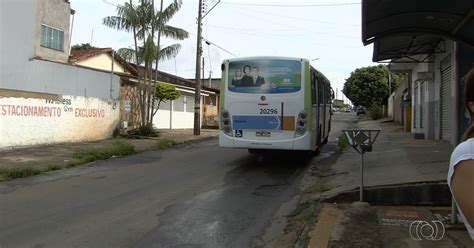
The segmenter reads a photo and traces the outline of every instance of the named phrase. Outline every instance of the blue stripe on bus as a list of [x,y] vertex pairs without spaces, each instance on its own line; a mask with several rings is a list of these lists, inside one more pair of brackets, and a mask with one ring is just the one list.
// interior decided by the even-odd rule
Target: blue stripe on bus
[[233,92],[244,93],[257,93],[262,94],[267,93],[265,94],[278,93],[291,93],[299,91],[302,88],[298,86],[293,87],[291,86],[281,86],[277,88],[265,89],[260,88],[262,87],[229,87],[229,90]]
[[234,115],[233,117],[232,115],[233,123],[233,130],[255,129],[272,130],[276,130],[280,129],[280,127],[281,121],[279,116],[252,116]]

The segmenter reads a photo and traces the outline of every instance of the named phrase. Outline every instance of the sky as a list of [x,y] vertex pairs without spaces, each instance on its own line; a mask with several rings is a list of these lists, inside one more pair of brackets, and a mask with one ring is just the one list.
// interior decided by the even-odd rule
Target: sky
[[[276,56],[308,58],[312,65],[320,71],[330,80],[335,92],[337,88],[337,99],[345,99],[341,91],[345,81],[356,68],[373,65],[372,58],[372,45],[364,47],[361,40],[361,7],[360,0],[300,0],[296,1],[260,0],[221,0],[203,20],[203,37],[211,42],[211,46],[203,42],[203,55],[205,59],[205,77],[209,78],[209,71],[212,71],[212,77],[220,77],[220,66],[223,60],[228,58],[254,56]],[[111,47],[116,50],[123,47],[133,47],[133,35],[124,31],[114,30],[101,24],[104,17],[116,15],[116,5],[122,4],[127,0],[71,0],[71,6],[75,11],[72,38],[72,44],[89,43],[97,47]],[[179,43],[182,47],[181,51],[174,59],[160,62],[159,70],[187,78],[194,78],[196,57],[198,0],[183,0],[182,8],[167,24],[187,30],[190,34],[188,39],[181,41],[166,39],[162,40],[163,46]],[[217,0],[205,0],[208,6],[213,6]],[[168,6],[171,0],[164,0],[164,7]],[[155,0],[157,7],[159,1]],[[337,6],[324,6],[329,4]]]

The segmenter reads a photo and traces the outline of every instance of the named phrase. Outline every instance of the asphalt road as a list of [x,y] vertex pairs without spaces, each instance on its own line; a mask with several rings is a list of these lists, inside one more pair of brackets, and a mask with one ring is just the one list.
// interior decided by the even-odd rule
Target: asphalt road
[[[309,164],[317,162],[317,157],[311,160],[294,159],[293,153],[274,153],[263,160],[256,156],[249,155],[247,150],[219,149],[217,139],[191,145],[178,147],[164,151],[149,152],[132,156],[101,161],[90,165],[0,184],[0,247],[170,247],[244,247],[265,245],[266,241],[278,236],[282,228],[269,229],[276,213],[292,211],[290,203],[298,196],[303,175]],[[347,113],[335,113],[332,126],[333,130],[330,139],[333,143],[341,129],[350,125],[356,115]],[[323,154],[331,151],[323,150]]]

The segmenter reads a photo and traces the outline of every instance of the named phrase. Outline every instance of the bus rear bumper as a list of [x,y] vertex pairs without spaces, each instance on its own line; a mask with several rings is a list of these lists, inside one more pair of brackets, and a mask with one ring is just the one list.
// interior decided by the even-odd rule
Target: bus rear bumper
[[311,146],[311,138],[310,133],[306,133],[302,136],[293,139],[275,140],[255,140],[239,138],[231,137],[227,135],[220,131],[219,134],[219,146],[222,147],[232,148],[253,149],[261,149],[284,150],[314,150],[314,147]]

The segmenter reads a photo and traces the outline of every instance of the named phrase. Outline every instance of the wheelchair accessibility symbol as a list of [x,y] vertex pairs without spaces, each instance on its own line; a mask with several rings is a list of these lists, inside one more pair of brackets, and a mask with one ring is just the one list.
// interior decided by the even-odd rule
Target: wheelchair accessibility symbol
[[243,138],[243,131],[241,130],[235,130],[235,137],[241,138],[242,136]]

